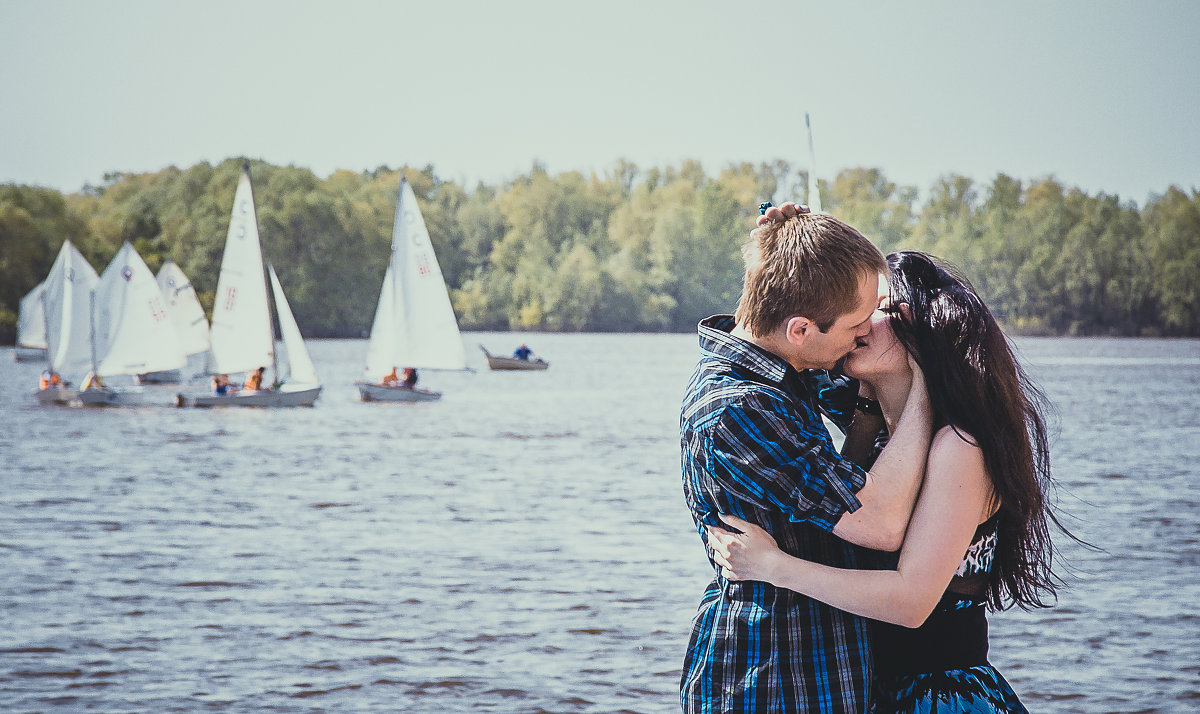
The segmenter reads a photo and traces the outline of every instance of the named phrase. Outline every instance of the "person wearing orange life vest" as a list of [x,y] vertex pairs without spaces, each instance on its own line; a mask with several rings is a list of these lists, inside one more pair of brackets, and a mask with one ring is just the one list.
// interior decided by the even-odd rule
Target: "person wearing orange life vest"
[[248,376],[243,386],[243,390],[248,391],[258,391],[263,389],[262,383],[265,367],[259,367]]
[[400,378],[397,373],[397,369],[394,365],[391,372],[382,378],[380,384],[384,386],[398,386],[400,382]]
[[47,369],[41,373],[39,384],[39,389],[44,390],[52,388],[60,388],[63,384],[60,375],[51,369]]

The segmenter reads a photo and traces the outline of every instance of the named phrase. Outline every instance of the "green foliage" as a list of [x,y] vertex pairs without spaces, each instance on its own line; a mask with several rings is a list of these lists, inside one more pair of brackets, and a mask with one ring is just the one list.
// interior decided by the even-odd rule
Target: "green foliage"
[[842,170],[831,185],[826,185],[822,194],[823,208],[856,228],[875,243],[886,253],[899,249],[911,233],[914,218],[912,213],[917,193],[915,188],[898,186],[886,180],[881,170],[859,168]]
[[[740,252],[761,200],[805,196],[807,176],[782,161],[730,165],[711,178],[696,161],[644,170],[622,158],[602,177],[571,172],[550,176],[539,164],[507,184],[469,188],[439,178],[431,166],[338,171],[323,179],[304,168],[252,162],[258,219],[266,256],[275,265],[304,334],[362,336],[369,328],[388,254],[400,175],[413,186],[463,328],[542,330],[690,330],[705,316],[735,309],[743,273]],[[1200,335],[1200,195],[1173,187],[1140,210],[1114,196],[1087,194],[1047,178],[1027,183],[1000,173],[987,185],[953,174],[938,180],[919,205],[917,188],[891,183],[879,168],[854,168],[821,183],[825,209],[858,228],[885,250],[920,248],[950,261],[971,280],[1001,320],[1013,330],[1050,333]],[[70,238],[99,270],[130,240],[154,271],[171,258],[188,274],[206,308],[210,308],[242,159],[142,174],[114,173],[77,195],[18,185],[0,185],[0,337],[10,338],[20,298],[45,276],[64,238]]]
[[84,250],[88,232],[86,224],[72,213],[62,195],[52,189],[0,184],[0,340],[11,342],[15,337],[15,328],[20,299],[46,277],[64,240],[68,239]]
[[1181,335],[1200,335],[1200,222],[1200,192],[1193,190],[1190,196],[1173,187],[1146,208],[1145,248],[1149,261],[1149,271],[1156,300],[1160,308],[1159,318],[1162,330],[1168,334]]

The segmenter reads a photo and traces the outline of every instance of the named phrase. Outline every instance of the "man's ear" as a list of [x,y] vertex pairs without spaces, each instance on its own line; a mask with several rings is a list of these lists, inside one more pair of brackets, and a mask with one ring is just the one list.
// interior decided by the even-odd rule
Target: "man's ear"
[[795,316],[788,319],[785,324],[785,338],[788,343],[798,347],[802,345],[805,339],[812,331],[817,329],[815,323],[808,318],[801,316]]

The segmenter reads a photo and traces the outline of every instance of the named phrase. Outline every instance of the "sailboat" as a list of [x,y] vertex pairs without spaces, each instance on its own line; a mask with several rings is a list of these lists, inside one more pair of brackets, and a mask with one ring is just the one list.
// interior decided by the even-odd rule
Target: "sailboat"
[[46,360],[45,317],[43,307],[43,297],[45,290],[45,280],[27,293],[20,301],[16,343],[13,358],[18,361]]
[[70,241],[65,240],[44,284],[45,288],[42,299],[49,372],[59,375],[64,381],[61,385],[39,390],[37,397],[39,402],[45,404],[65,404],[78,400],[78,390],[70,386],[70,379],[79,379],[91,367],[91,306],[92,294],[99,280],[96,272]]
[[146,372],[180,369],[187,360],[153,274],[130,243],[125,242],[101,275],[93,295],[91,315],[92,335],[92,372],[95,381],[91,386],[85,385],[79,396],[82,403],[89,406],[123,406],[146,404],[146,392],[139,386],[118,388],[103,385],[102,379],[117,376],[135,376]]
[[188,359],[184,370],[176,369],[152,372],[141,375],[144,383],[177,383],[184,380],[184,371],[189,376],[199,369],[203,369],[203,362],[210,345],[208,322],[203,309],[189,280],[180,267],[172,260],[168,259],[159,270],[156,280],[182,348]]
[[[177,395],[177,405],[202,407],[227,406],[283,407],[313,405],[322,388],[289,305],[273,268],[265,269],[257,223],[249,166],[246,162],[237,187],[216,291],[206,372],[215,376],[251,372],[260,367],[270,367],[274,386],[257,390],[240,390],[219,394]],[[276,353],[270,306],[272,296],[279,321],[285,355],[282,365]]]
[[417,402],[440,399],[441,393],[421,388],[380,384],[377,380],[398,366],[420,369],[466,370],[465,351],[445,283],[411,185],[402,177],[399,188],[390,254],[368,343],[364,379],[356,383],[363,401]]

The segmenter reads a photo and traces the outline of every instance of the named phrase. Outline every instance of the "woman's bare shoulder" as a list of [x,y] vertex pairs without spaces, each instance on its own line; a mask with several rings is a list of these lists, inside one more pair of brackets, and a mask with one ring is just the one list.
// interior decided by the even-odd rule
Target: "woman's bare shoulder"
[[995,511],[993,482],[988,473],[982,450],[972,434],[946,426],[938,430],[931,443],[926,478],[926,482],[936,484],[940,487],[955,490],[966,488],[979,494],[986,504],[981,521]]
[[983,454],[975,439],[971,434],[951,426],[944,426],[935,433],[930,446],[929,463],[931,474],[943,474],[954,477],[968,476],[975,474],[987,479],[984,465]]

